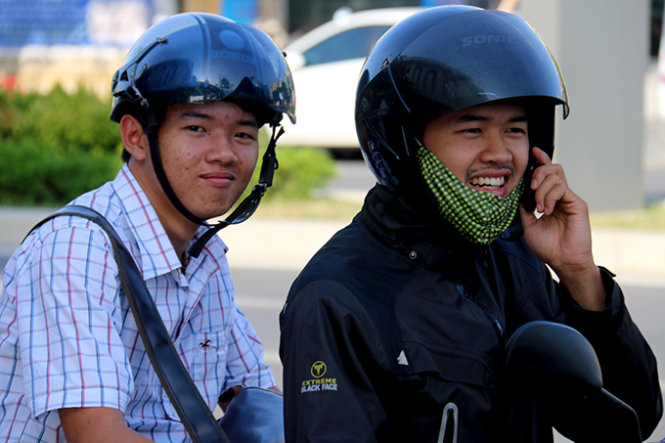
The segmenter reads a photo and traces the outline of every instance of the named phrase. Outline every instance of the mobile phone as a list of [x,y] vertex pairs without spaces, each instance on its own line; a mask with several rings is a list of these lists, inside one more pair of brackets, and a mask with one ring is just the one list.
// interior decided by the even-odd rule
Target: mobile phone
[[531,183],[534,171],[540,164],[534,159],[531,153],[524,176],[524,189],[521,201],[525,210],[529,212],[534,212],[536,208],[535,197],[535,192],[531,188]]
[[535,193],[531,188],[531,183],[534,171],[542,164],[537,162],[532,153],[533,147],[537,147],[544,151],[551,159],[554,148],[554,127],[555,107],[550,103],[536,101],[525,103],[525,107],[528,117],[529,151],[529,157],[526,170],[524,174],[524,180],[525,188],[521,200],[524,208],[530,213],[536,211]]

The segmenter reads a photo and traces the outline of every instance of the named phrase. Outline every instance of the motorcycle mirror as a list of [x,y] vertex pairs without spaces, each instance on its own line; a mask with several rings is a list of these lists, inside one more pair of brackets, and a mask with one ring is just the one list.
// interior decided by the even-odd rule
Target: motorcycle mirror
[[543,382],[567,385],[573,384],[575,388],[584,388],[592,390],[598,390],[602,388],[602,378],[600,365],[592,346],[584,336],[575,329],[563,324],[545,321],[534,321],[525,324],[516,330],[507,342],[506,349],[506,370],[509,377],[517,377],[521,385],[530,390],[543,388]]
[[539,401],[549,413],[554,427],[564,436],[576,442],[612,441],[634,443],[642,441],[638,418],[634,409],[604,388],[600,364],[592,345],[580,332],[566,325],[545,321],[528,322],[516,330],[506,344],[506,374],[510,388],[517,396],[528,397]]

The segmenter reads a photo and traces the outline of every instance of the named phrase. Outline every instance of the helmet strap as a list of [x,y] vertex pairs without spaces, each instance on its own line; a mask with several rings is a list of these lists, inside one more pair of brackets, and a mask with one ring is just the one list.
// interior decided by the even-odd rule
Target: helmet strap
[[195,216],[183,205],[177,197],[167,178],[161,159],[157,134],[158,130],[155,128],[148,132],[149,147],[154,171],[165,193],[175,208],[189,220],[196,224],[203,225],[205,224],[205,220]]
[[248,219],[256,210],[267,189],[272,186],[274,174],[279,165],[275,153],[276,143],[279,138],[284,132],[283,126],[277,132],[277,127],[273,124],[271,137],[262,159],[260,174],[258,183],[253,187],[250,193],[235,209],[227,218],[210,227],[190,248],[188,252],[193,257],[198,257],[203,248],[208,241],[223,228],[232,224],[238,224]]

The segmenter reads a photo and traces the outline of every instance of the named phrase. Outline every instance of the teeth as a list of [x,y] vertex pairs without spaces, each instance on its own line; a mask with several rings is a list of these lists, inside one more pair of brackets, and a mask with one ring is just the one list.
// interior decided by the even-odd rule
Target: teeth
[[471,180],[470,184],[477,186],[500,187],[504,185],[505,181],[505,177],[479,177]]

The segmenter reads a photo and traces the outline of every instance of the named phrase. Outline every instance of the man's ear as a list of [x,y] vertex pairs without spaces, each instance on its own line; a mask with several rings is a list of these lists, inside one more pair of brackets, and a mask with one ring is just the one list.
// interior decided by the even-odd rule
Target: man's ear
[[136,118],[129,114],[125,114],[121,119],[120,124],[120,129],[123,145],[126,151],[135,159],[140,161],[144,160],[148,157],[149,143],[148,138],[144,131],[142,126]]

